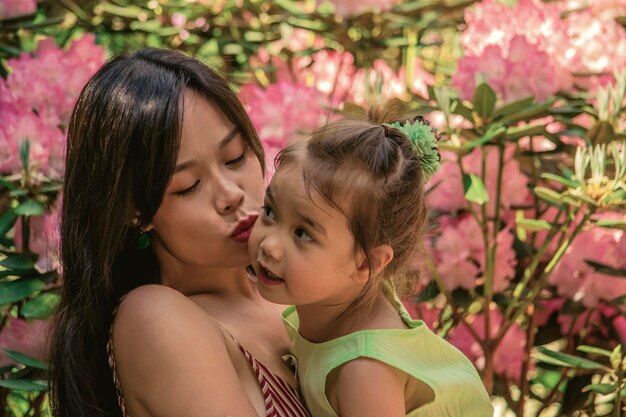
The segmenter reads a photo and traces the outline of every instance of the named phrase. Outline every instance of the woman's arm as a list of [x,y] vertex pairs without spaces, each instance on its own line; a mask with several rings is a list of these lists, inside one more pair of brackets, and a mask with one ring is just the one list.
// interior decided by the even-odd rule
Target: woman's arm
[[157,285],[150,285],[135,289],[124,298],[116,315],[113,338],[117,371],[130,417],[173,417],[177,416],[196,417],[224,417],[231,414],[240,417],[258,417],[243,388],[229,355],[223,334],[215,321],[186,297],[173,289]]

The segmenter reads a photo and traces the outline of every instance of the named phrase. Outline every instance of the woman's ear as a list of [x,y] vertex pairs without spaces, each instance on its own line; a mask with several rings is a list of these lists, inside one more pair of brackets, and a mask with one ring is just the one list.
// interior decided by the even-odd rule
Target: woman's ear
[[[140,218],[141,216],[139,211],[136,211],[132,217],[131,222],[132,226],[138,227],[140,224]],[[142,227],[143,232],[147,232],[153,229],[153,225],[154,224],[150,223]]]
[[383,270],[393,258],[393,249],[388,245],[379,245],[370,251],[369,257],[362,256],[361,260],[357,269],[359,281],[366,282],[370,277],[374,277],[383,271]]

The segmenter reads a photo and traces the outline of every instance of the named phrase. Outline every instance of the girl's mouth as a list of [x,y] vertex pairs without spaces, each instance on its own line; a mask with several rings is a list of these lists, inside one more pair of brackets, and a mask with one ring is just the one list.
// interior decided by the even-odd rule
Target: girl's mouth
[[266,268],[259,264],[259,271],[256,275],[258,282],[260,282],[264,285],[269,286],[273,286],[278,285],[284,282],[282,278],[276,275]]

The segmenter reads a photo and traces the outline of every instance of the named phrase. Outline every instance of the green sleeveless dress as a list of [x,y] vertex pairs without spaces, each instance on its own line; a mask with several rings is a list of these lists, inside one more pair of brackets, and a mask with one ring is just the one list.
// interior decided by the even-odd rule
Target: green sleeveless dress
[[409,329],[363,330],[321,343],[312,343],[301,336],[298,331],[299,320],[294,306],[288,307],[283,313],[283,321],[291,339],[291,352],[295,357],[297,372],[304,398],[312,417],[337,417],[325,395],[326,378],[333,369],[360,356],[375,359],[402,370],[429,385],[435,394],[435,400],[410,412],[405,417],[493,417],[493,409],[488,395],[474,366],[464,354],[443,339],[432,332],[421,320],[412,320],[394,292],[391,299]]

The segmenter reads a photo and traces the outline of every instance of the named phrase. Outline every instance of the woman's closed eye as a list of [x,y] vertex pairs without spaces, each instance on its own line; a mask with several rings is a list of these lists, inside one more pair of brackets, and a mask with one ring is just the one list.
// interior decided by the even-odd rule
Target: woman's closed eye
[[198,179],[193,185],[185,189],[175,192],[176,195],[182,197],[187,196],[193,193],[198,187],[200,183],[200,182]]
[[234,159],[227,161],[226,164],[227,166],[232,168],[236,168],[244,164],[246,160],[246,152],[244,151],[241,155]]

